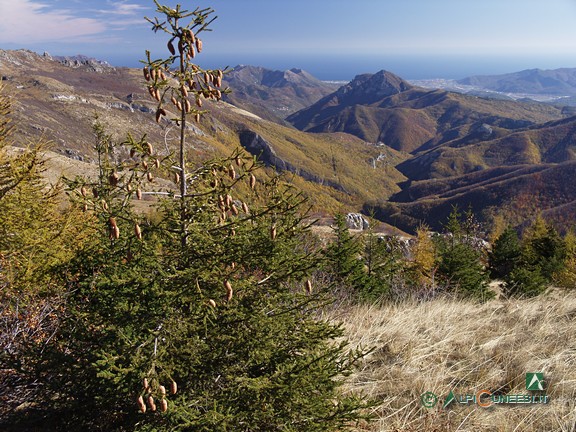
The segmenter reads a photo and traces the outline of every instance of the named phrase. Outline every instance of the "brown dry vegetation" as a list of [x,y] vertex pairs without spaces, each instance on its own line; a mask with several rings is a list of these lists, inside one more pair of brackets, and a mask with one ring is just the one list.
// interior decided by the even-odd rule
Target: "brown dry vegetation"
[[[550,431],[573,432],[576,428],[576,302],[576,292],[552,292],[531,300],[496,300],[482,304],[456,300],[438,299],[428,302],[378,306],[356,306],[331,312],[329,318],[343,321],[348,335],[355,345],[373,348],[373,352],[365,359],[361,370],[349,379],[348,391],[361,392],[378,403],[374,411],[378,421],[359,430],[365,431]],[[483,389],[504,394],[525,394],[525,372],[543,372],[550,401],[549,405],[501,405],[487,408],[452,404],[446,411],[441,408],[443,400],[451,390],[456,394],[473,394]],[[420,395],[428,390],[434,392],[441,399],[434,409],[421,407]]]

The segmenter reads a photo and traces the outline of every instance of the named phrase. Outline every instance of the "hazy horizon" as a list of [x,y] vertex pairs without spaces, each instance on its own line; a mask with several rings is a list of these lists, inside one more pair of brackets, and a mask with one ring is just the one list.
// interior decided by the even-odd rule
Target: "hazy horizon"
[[[458,0],[405,0],[401,2],[389,0],[358,0],[352,4],[345,0],[293,0],[289,2],[264,0],[219,0],[212,2],[180,1],[184,8],[212,5],[218,18],[211,26],[214,31],[203,34],[205,51],[195,59],[202,66],[212,68],[247,64],[274,69],[302,68],[322,80],[349,80],[360,73],[371,73],[386,69],[406,79],[461,78],[472,75],[509,73],[527,69],[553,69],[576,66],[576,28],[572,25],[576,15],[576,3],[571,0],[521,0],[469,2]],[[0,0],[0,49],[29,49],[41,53],[45,51],[53,55],[85,55],[107,61],[116,66],[137,67],[147,48],[155,58],[166,55],[166,37],[152,32],[143,16],[157,16],[152,0]],[[167,4],[174,8],[176,1],[166,0]]]
[[[569,58],[564,62],[560,59],[544,59],[536,60],[531,58],[503,59],[496,57],[462,56],[369,56],[357,57],[344,62],[340,58],[319,56],[313,59],[295,56],[291,58],[277,58],[270,56],[259,58],[255,56],[229,56],[222,58],[216,56],[206,55],[203,61],[198,63],[207,68],[214,68],[235,67],[239,65],[255,66],[273,70],[286,70],[295,68],[302,69],[319,79],[327,81],[351,81],[355,76],[366,73],[375,73],[384,69],[396,74],[407,80],[436,79],[459,79],[476,75],[497,75],[517,72],[528,69],[546,69],[576,68],[576,59],[571,64]],[[99,60],[106,61],[115,67],[138,67],[142,65],[138,59],[127,59],[121,55],[108,57],[93,57]],[[45,51],[54,56],[63,56],[86,55],[85,53],[67,54]]]

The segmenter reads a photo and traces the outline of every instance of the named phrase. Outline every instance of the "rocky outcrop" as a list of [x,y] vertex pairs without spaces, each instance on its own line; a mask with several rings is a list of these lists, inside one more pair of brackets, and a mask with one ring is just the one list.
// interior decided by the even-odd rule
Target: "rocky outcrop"
[[94,72],[101,73],[108,71],[115,70],[108,62],[99,60],[92,58],[87,57],[83,55],[79,55],[75,56],[56,56],[51,58],[68,67],[75,68],[83,68],[86,70]]
[[277,170],[282,171],[287,170],[287,162],[278,157],[271,145],[258,134],[249,130],[244,130],[239,135],[241,145],[249,152],[256,157],[267,166],[275,167]]
[[266,166],[275,168],[278,172],[287,171],[300,176],[306,180],[331,187],[337,190],[347,193],[343,186],[336,182],[322,178],[310,172],[295,166],[278,156],[272,145],[257,133],[250,130],[243,130],[239,135],[241,145],[249,152],[253,155],[257,157],[259,161],[265,164]]
[[484,123],[477,127],[475,131],[480,137],[480,138],[485,140],[490,138],[492,136],[493,132],[493,128],[489,125],[485,123]]
[[357,213],[348,213],[346,216],[346,224],[349,229],[361,230],[365,230],[369,229],[370,225],[368,220],[361,214]]

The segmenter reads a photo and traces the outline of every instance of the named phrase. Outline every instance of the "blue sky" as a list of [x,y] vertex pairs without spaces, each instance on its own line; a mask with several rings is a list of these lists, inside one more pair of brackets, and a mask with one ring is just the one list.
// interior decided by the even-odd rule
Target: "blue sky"
[[[214,31],[204,36],[205,51],[197,59],[203,66],[215,67],[251,64],[280,69],[301,67],[324,79],[351,79],[355,74],[388,69],[406,78],[462,77],[473,74],[510,72],[528,68],[576,67],[576,0],[248,0],[180,0],[184,8],[213,6],[219,18],[212,25]],[[152,32],[143,17],[156,15],[152,0],[0,0],[0,49],[24,48],[56,55],[84,54],[107,60],[115,65],[137,66],[147,48],[159,56],[164,54],[166,38]],[[167,5],[173,6],[178,2],[166,0]]]

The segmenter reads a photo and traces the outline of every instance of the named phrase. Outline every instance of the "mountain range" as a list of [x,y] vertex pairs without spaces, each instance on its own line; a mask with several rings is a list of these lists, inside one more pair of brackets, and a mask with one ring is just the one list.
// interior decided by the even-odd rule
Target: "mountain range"
[[[260,158],[269,171],[285,171],[288,179],[309,196],[314,210],[319,216],[338,211],[361,211],[409,232],[422,223],[438,229],[454,205],[473,209],[480,219],[489,219],[500,213],[517,226],[540,211],[564,228],[576,223],[576,189],[572,180],[576,167],[576,119],[568,108],[533,102],[489,99],[416,86],[388,71],[360,75],[342,87],[320,81],[302,70],[274,71],[252,66],[239,66],[225,75],[225,81],[233,90],[225,103],[208,103],[209,116],[189,128],[191,151],[197,161],[228,153],[239,145]],[[22,146],[40,138],[51,142],[53,166],[68,173],[85,172],[95,159],[91,126],[96,115],[119,140],[128,130],[136,135],[145,133],[168,153],[175,138],[168,124],[158,126],[153,120],[154,103],[148,96],[139,70],[112,67],[89,59],[61,59],[25,51],[0,51],[0,75],[8,93],[12,96],[16,129],[15,144]]]
[[321,98],[331,93],[337,89],[338,85],[321,81],[301,69],[292,69],[284,71],[269,70],[261,67],[238,65],[225,75],[224,84],[235,90],[230,94],[225,96],[224,100],[267,119],[282,123],[285,117],[312,104]]
[[561,68],[553,70],[530,69],[517,72],[499,75],[485,75],[468,77],[456,81],[461,84],[477,86],[489,90],[505,93],[511,93],[540,94],[564,96],[576,96],[576,69],[572,68]]

